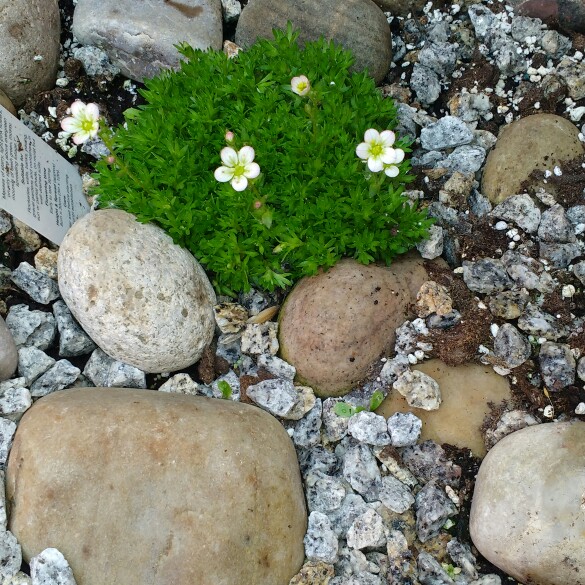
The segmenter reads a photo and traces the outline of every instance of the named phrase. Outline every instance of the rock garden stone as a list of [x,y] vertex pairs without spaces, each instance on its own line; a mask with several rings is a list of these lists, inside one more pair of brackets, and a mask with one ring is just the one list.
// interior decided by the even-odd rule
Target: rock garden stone
[[295,445],[299,447],[309,448],[318,445],[321,439],[321,428],[323,423],[322,418],[322,403],[321,399],[316,399],[313,408],[302,418],[298,422],[295,426],[292,438]]
[[432,225],[429,230],[429,238],[418,243],[416,247],[423,259],[434,259],[442,255],[443,247],[443,229],[437,225]]
[[439,98],[441,89],[439,77],[433,70],[418,63],[414,63],[413,69],[410,81],[410,85],[416,94],[419,101],[425,105],[429,105],[435,102]]
[[461,474],[461,468],[449,460],[443,448],[433,441],[427,440],[422,443],[404,448],[400,451],[403,463],[407,466],[420,483],[425,483],[434,480],[440,481],[441,483],[455,487],[458,485]]
[[21,547],[13,534],[10,531],[4,530],[0,532],[0,576],[4,579],[11,578],[19,571],[22,561],[22,556]]
[[75,320],[66,304],[61,299],[53,304],[53,311],[56,321],[59,334],[59,355],[63,357],[70,357],[88,354],[96,349],[96,345],[83,330]]
[[17,112],[15,107],[11,100],[10,99],[6,94],[5,92],[0,89],[0,106],[4,107],[4,108],[14,116],[17,116]]
[[372,445],[381,446],[390,444],[390,437],[387,430],[387,425],[386,421],[383,417],[372,412],[365,411],[361,411],[350,417],[348,423],[348,433],[360,442],[366,443]]
[[30,564],[32,585],[77,585],[73,573],[69,564],[61,552],[54,548],[47,548],[30,560]]
[[253,0],[244,8],[238,22],[235,38],[236,43],[246,49],[259,37],[273,39],[272,29],[277,28],[285,30],[289,20],[300,32],[299,41],[317,41],[321,36],[334,41],[353,53],[355,60],[355,70],[367,69],[376,82],[380,83],[388,71],[391,60],[391,32],[383,12],[372,2],[364,0],[347,0],[342,7],[334,0],[323,0],[317,4],[309,0],[297,0],[286,2],[279,0]]
[[32,397],[39,397],[44,396],[52,392],[63,389],[73,384],[82,370],[72,365],[66,358],[58,361],[49,369],[33,382],[30,388]]
[[309,516],[307,533],[304,538],[305,554],[309,561],[319,561],[327,563],[335,563],[337,559],[339,543],[336,535],[332,530],[329,518],[324,514],[317,511],[312,511]]
[[16,345],[12,335],[3,318],[0,316],[0,381],[6,380],[12,376],[16,370],[18,363],[18,355]]
[[279,349],[279,343],[277,335],[278,325],[274,322],[267,322],[265,323],[251,323],[246,326],[242,334],[241,343],[241,351],[244,353],[257,356],[264,354],[275,355]]
[[546,342],[541,345],[539,356],[540,368],[544,383],[549,391],[556,392],[575,383],[576,362],[569,345],[549,342]]
[[184,368],[196,362],[212,339],[215,323],[213,312],[215,294],[202,268],[189,252],[177,246],[163,230],[151,224],[139,224],[132,215],[120,210],[109,209],[92,212],[79,219],[69,231],[61,244],[58,263],[59,287],[64,300],[79,323],[99,347],[114,358],[148,372],[166,372]]
[[470,531],[473,542],[481,554],[498,567],[520,582],[532,582],[544,585],[579,585],[582,580],[583,560],[582,556],[585,522],[581,505],[583,493],[583,463],[585,439],[585,423],[578,421],[537,425],[518,431],[502,439],[488,454],[482,463],[477,477],[470,515]]
[[453,538],[447,545],[447,552],[455,564],[461,568],[463,573],[474,580],[478,578],[478,573],[475,567],[476,559],[472,553],[470,548],[467,544],[460,542],[457,538]]
[[473,133],[463,121],[456,117],[452,116],[444,116],[437,121],[430,124],[421,130],[421,146],[427,150],[441,150],[458,146],[470,143],[474,137]]
[[[8,381],[4,383],[0,384],[0,414],[11,420],[18,421],[22,415],[32,404],[32,398],[30,392],[24,385],[25,381],[23,377],[17,379]],[[9,383],[8,387],[4,386]]]
[[304,500],[296,456],[286,432],[275,419],[251,405],[143,390],[94,388],[60,391],[38,401],[22,420],[7,472],[7,496],[11,504],[10,528],[23,547],[24,558],[28,561],[51,544],[64,554],[80,584],[99,585],[105,582],[143,585],[152,575],[155,566],[157,579],[179,585],[208,582],[236,585],[251,583],[262,585],[286,585],[302,565],[306,516]]
[[327,563],[314,561],[307,561],[296,576],[291,579],[289,585],[328,585],[331,579],[334,575],[334,569],[333,565]]
[[[0,26],[0,86],[14,104],[19,107],[26,98],[42,91],[50,89],[54,86],[58,66],[60,45],[59,39],[60,31],[60,20],[58,0],[1,0],[0,5],[1,20]],[[38,55],[41,59],[33,59]]]
[[376,489],[380,486],[381,476],[376,460],[370,448],[366,444],[359,443],[350,446],[345,454],[343,468],[343,476],[355,491],[361,494],[365,494],[372,489]]
[[18,350],[18,372],[20,376],[24,377],[26,386],[32,384],[39,376],[47,371],[55,364],[56,360],[34,346],[29,347],[23,347]]
[[417,559],[418,578],[422,585],[452,585],[455,583],[450,577],[439,562],[430,554],[425,551],[421,551]]
[[[544,177],[545,170],[552,171],[554,166],[573,159],[583,154],[584,148],[578,137],[579,129],[566,119],[552,114],[535,114],[516,121],[505,127],[501,132],[495,147],[488,155],[484,169],[482,183],[482,192],[495,204],[499,204],[506,198],[520,193],[520,187],[534,170],[542,171]],[[539,186],[541,181],[530,180],[532,185]]]
[[321,472],[310,472],[305,479],[307,502],[309,511],[317,511],[325,513],[332,510],[339,508],[347,492],[345,487],[341,480],[334,477],[328,476]]
[[440,407],[441,401],[441,394],[439,386],[435,380],[423,372],[408,370],[400,376],[393,385],[394,389],[404,396],[409,405],[413,407],[428,411],[436,410]]
[[501,260],[492,258],[483,258],[475,262],[463,261],[463,279],[468,288],[473,291],[485,294],[490,294],[511,288],[513,283],[506,272],[504,265]]
[[564,208],[560,204],[556,204],[543,212],[540,224],[538,231],[538,235],[541,241],[563,243],[568,243],[575,242],[576,239],[573,228],[566,215]]
[[449,517],[457,514],[457,508],[444,492],[434,481],[430,481],[419,491],[415,499],[416,515],[416,529],[418,538],[423,543],[432,538],[438,535],[441,529]]
[[146,388],[146,381],[144,371],[127,364],[114,359],[104,353],[101,349],[97,348],[92,354],[86,364],[83,374],[92,381],[95,386],[116,387]]
[[556,268],[567,268],[571,261],[575,258],[581,256],[584,252],[583,242],[580,241],[575,243],[550,243],[541,241],[539,247],[539,252],[540,258],[547,260]]
[[392,445],[396,447],[403,447],[416,444],[420,436],[422,425],[421,419],[411,413],[405,413],[397,412],[387,419],[387,425]]
[[42,304],[48,304],[59,297],[59,289],[57,283],[44,273],[34,268],[27,262],[23,262],[12,272],[12,279],[15,284],[29,295],[35,301]]
[[380,487],[377,493],[377,497],[382,503],[385,506],[394,512],[400,514],[409,509],[415,500],[410,490],[407,486],[392,475],[387,475],[382,478]]
[[409,304],[414,302],[418,291],[423,282],[429,279],[421,259],[408,255],[394,261],[390,268],[374,265],[364,266],[352,260],[342,260],[327,272],[303,279],[292,290],[281,309],[279,319],[279,337],[282,358],[296,368],[298,382],[311,386],[319,396],[337,396],[347,393],[365,374],[370,365],[382,354],[393,347],[395,336],[394,330],[406,319]]
[[31,311],[27,305],[20,304],[11,306],[6,319],[6,324],[12,335],[15,343],[18,348],[32,346],[42,350],[48,349],[54,340],[56,333],[56,325],[55,320],[52,314],[43,311],[35,310]]
[[511,195],[493,208],[492,215],[497,218],[512,221],[526,232],[531,233],[536,232],[539,226],[541,218],[541,214],[540,210],[536,205],[532,197],[527,194]]
[[523,363],[530,357],[532,348],[527,338],[520,333],[511,323],[504,323],[499,329],[494,341],[494,354],[503,361],[506,368],[513,368],[517,367]]
[[196,382],[186,373],[180,373],[173,376],[158,388],[158,391],[182,394],[191,395],[195,395],[200,394],[200,385]]
[[272,379],[262,381],[257,384],[249,386],[246,391],[248,397],[261,407],[276,416],[287,418],[299,401],[299,395],[291,381],[282,379]]
[[153,0],[138,2],[134,0],[106,0],[97,5],[90,0],[80,0],[75,9],[73,24],[73,33],[81,43],[99,47],[107,53],[112,63],[117,66],[124,75],[138,81],[152,77],[165,69],[179,67],[180,56],[175,45],[181,42],[187,42],[194,48],[204,50],[209,48],[220,50],[222,46],[222,9],[220,0],[166,2],[162,4]]
[[385,545],[386,541],[382,517],[374,510],[370,508],[363,514],[359,516],[354,520],[347,533],[347,543],[349,547],[357,549],[378,549]]
[[10,420],[4,418],[0,418],[0,465],[3,466],[6,464],[7,458],[12,445],[14,434],[16,430],[16,424]]

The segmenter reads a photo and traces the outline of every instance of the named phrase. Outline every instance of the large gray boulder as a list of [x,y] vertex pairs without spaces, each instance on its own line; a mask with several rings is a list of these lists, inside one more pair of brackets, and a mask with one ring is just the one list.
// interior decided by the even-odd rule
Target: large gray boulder
[[389,26],[382,10],[371,0],[321,0],[317,2],[313,0],[250,0],[241,15],[237,26],[235,38],[237,44],[245,48],[253,44],[257,38],[274,39],[272,31],[275,28],[286,30],[288,20],[300,31],[299,40],[303,42],[317,40],[322,36],[326,39],[334,41],[353,53],[355,60],[355,70],[367,69],[378,84],[383,80],[390,66],[391,58],[391,35]]
[[30,96],[53,87],[57,73],[60,45],[60,20],[58,0],[0,0],[0,87],[15,105],[19,106]]
[[7,467],[7,497],[10,504],[10,528],[21,545],[26,562],[49,546],[57,548],[67,559],[79,585],[125,584],[130,585],[161,584],[286,585],[303,564],[306,515],[301,479],[293,444],[280,423],[264,411],[243,403],[151,391],[115,388],[85,388],[58,392],[39,400],[22,418]]
[[121,210],[109,209],[89,213],[74,224],[66,235],[60,247],[58,261],[59,287],[64,300],[79,323],[101,349],[113,358],[148,372],[167,372],[182,369],[195,363],[212,339],[215,325],[213,310],[215,295],[210,283],[202,268],[189,252],[173,243],[171,238],[160,228],[151,224],[139,224],[133,216]]
[[96,46],[105,51],[114,65],[118,66],[123,75],[139,81],[155,76],[162,69],[177,68],[181,59],[175,45],[185,41],[196,49],[221,49],[223,40],[222,23],[222,10],[220,0],[164,0],[99,0],[79,0],[75,9],[72,29],[74,34],[82,44]]
[[585,515],[583,509],[585,482],[585,424],[579,421],[535,425],[515,432],[498,442],[486,456],[477,475],[470,516],[470,531],[474,544],[484,557],[520,582],[542,585],[582,585],[585,571]]

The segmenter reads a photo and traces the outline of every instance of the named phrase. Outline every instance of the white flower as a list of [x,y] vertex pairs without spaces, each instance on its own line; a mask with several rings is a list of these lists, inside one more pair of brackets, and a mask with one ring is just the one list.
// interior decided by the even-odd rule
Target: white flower
[[71,106],[71,112],[72,116],[64,118],[61,122],[61,126],[64,131],[73,135],[73,142],[77,145],[82,143],[90,138],[94,138],[97,134],[99,129],[99,109],[96,103],[91,103],[87,104],[77,99]]
[[384,171],[387,176],[392,177],[396,177],[399,173],[399,169],[396,165],[404,160],[405,154],[403,150],[399,148],[396,148],[391,150],[395,151],[394,152],[394,159],[393,164],[384,165]]
[[400,149],[391,148],[395,140],[395,133],[389,130],[382,131],[381,133],[374,129],[368,129],[364,135],[364,141],[357,146],[356,153],[359,158],[366,160],[370,171],[377,172],[384,170],[386,166],[390,165],[389,172],[385,173],[389,176],[396,176],[398,173],[392,168],[394,164],[402,161],[404,157],[404,152]]
[[293,92],[300,96],[303,96],[309,93],[311,87],[309,81],[307,77],[303,75],[296,77],[291,78],[291,88]]
[[260,172],[260,168],[258,164],[254,162],[255,152],[253,148],[249,146],[245,146],[237,152],[232,147],[226,147],[222,149],[220,153],[221,159],[224,165],[217,168],[214,173],[215,178],[220,182],[226,182],[230,181],[233,188],[237,191],[241,191],[245,190],[248,184],[248,179],[256,178]]

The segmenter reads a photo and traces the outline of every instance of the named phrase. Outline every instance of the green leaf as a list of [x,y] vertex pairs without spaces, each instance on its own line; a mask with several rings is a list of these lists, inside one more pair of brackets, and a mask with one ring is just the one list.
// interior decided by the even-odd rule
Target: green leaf
[[222,395],[223,399],[227,400],[231,399],[232,393],[232,389],[228,382],[224,380],[220,380],[218,383],[218,388],[220,391]]
[[334,407],[334,412],[339,416],[344,418],[348,418],[352,416],[356,413],[356,409],[344,402],[337,402]]
[[370,399],[369,409],[370,411],[374,411],[381,405],[384,400],[384,396],[382,392],[378,390],[376,390],[372,395]]

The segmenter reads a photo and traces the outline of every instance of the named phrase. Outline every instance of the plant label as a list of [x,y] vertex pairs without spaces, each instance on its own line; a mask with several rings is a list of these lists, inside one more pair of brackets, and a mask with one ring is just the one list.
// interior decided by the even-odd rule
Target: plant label
[[67,231],[78,218],[88,213],[90,208],[82,190],[82,181],[77,169],[49,146],[21,122],[0,105],[0,207],[57,245],[61,243]]

